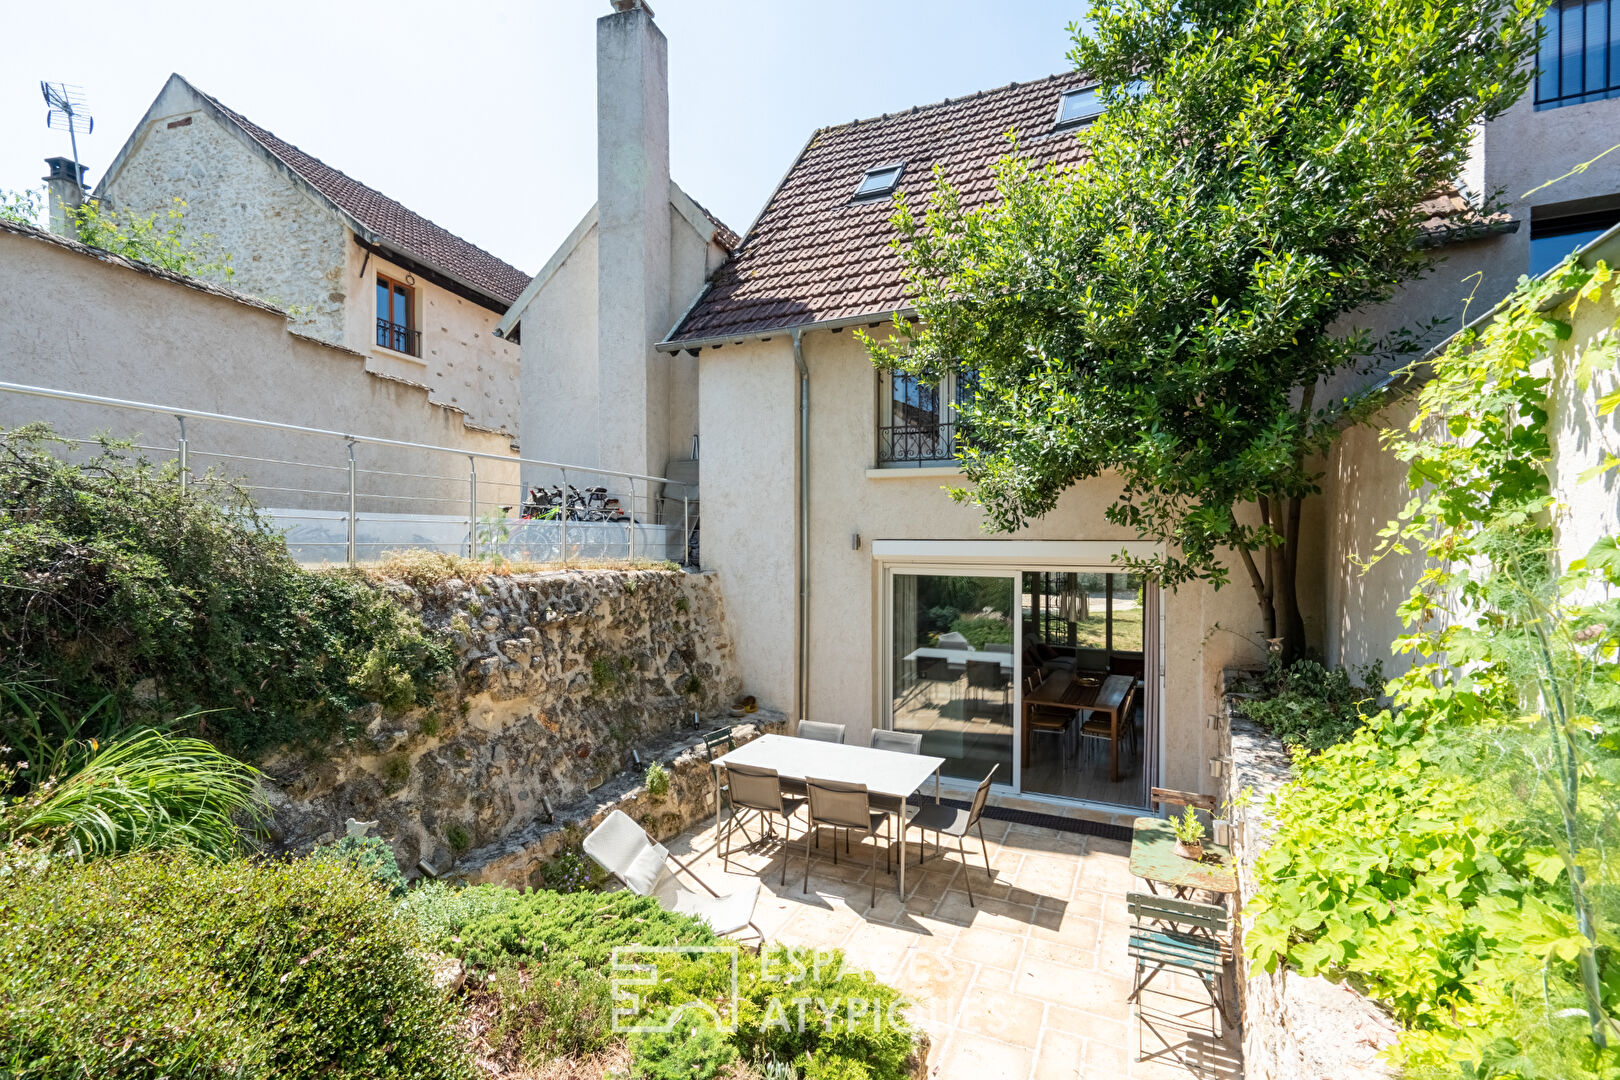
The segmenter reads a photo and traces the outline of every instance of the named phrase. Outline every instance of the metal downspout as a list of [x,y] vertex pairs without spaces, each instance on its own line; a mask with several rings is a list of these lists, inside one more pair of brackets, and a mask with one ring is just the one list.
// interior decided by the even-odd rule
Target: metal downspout
[[809,473],[810,463],[810,394],[809,373],[803,357],[801,330],[795,329],[792,335],[793,358],[799,376],[800,388],[799,441],[798,602],[799,609],[797,675],[798,721],[804,720],[807,716],[809,687],[810,619],[809,597],[810,575],[809,517],[810,499]]

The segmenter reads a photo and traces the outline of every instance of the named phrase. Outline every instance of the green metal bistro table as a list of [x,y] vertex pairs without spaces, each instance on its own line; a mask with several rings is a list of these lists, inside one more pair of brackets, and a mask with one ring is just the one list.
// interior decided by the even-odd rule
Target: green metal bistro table
[[1158,893],[1157,884],[1167,885],[1175,897],[1186,898],[1197,890],[1206,890],[1224,895],[1236,893],[1238,886],[1229,847],[1208,842],[1204,842],[1205,859],[1197,862],[1175,854],[1175,836],[1169,820],[1157,817],[1137,817],[1134,822],[1129,864],[1131,874],[1148,882],[1150,890]]

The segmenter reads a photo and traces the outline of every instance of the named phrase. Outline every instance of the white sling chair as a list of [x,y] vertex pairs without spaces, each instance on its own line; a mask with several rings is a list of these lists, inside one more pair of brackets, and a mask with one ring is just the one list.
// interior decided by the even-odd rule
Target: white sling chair
[[[707,923],[715,933],[723,936],[747,928],[764,940],[764,934],[751,920],[761,885],[752,879],[738,892],[721,897],[683,863],[669,854],[665,847],[651,840],[637,823],[621,811],[615,810],[584,841],[584,850],[591,858],[638,895],[654,897],[666,909],[698,918]],[[703,888],[708,895],[694,892],[682,886],[667,865],[672,861]]]

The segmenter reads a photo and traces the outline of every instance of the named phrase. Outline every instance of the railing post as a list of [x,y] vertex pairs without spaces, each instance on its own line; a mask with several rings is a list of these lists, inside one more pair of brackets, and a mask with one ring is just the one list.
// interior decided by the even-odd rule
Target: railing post
[[469,454],[469,519],[470,523],[469,542],[470,557],[476,559],[478,554],[477,521],[477,488],[476,459]]
[[559,556],[558,562],[564,566],[567,562],[567,525],[570,507],[569,490],[566,475],[566,469],[559,468],[560,478],[561,504],[559,508],[560,533]]
[[176,415],[179,426],[179,437],[177,446],[178,464],[178,478],[180,487],[184,490],[188,485],[188,442],[186,434],[185,417]]
[[636,527],[635,506],[635,492],[634,477],[626,476],[629,489],[629,526],[628,557],[631,562],[635,557],[635,531]]
[[683,493],[683,523],[681,561],[682,566],[691,566],[690,549],[690,531],[689,496]]
[[348,566],[353,567],[357,561],[357,515],[356,511],[357,489],[357,470],[355,450],[355,442],[352,438],[347,441],[348,457],[348,501],[346,554]]

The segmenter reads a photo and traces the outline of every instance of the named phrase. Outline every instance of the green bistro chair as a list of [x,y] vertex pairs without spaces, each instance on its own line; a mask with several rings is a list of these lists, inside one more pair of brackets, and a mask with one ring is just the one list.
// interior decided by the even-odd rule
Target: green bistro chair
[[1143,1060],[1142,1031],[1145,1022],[1140,994],[1161,971],[1172,968],[1200,979],[1225,1024],[1233,1023],[1220,985],[1225,965],[1221,936],[1226,933],[1229,920],[1225,907],[1144,893],[1127,892],[1127,907],[1135,922],[1128,943],[1129,955],[1136,960],[1134,986],[1127,1000],[1134,1003],[1138,1027],[1138,1061]]

